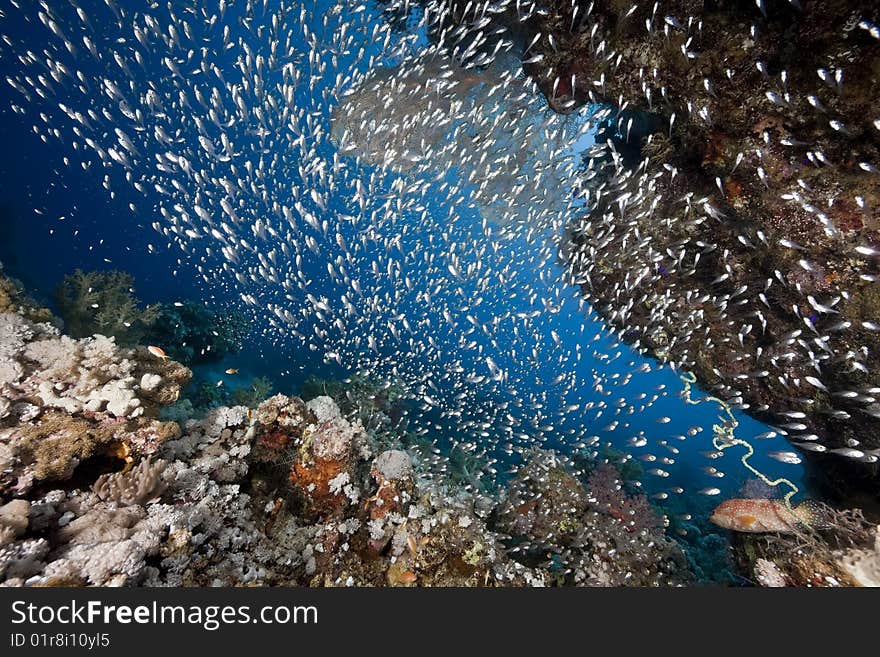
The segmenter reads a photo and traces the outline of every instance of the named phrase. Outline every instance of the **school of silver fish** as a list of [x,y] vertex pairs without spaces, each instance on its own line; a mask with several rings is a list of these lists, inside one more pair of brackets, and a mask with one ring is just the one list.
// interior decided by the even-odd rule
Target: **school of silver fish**
[[[660,177],[676,178],[676,168],[628,167],[611,143],[592,143],[592,130],[619,110],[559,97],[564,113],[553,111],[521,67],[542,62],[530,49],[543,34],[525,44],[513,23],[495,18],[513,13],[522,21],[547,10],[536,0],[470,0],[465,6],[434,0],[413,6],[406,0],[379,5],[361,1],[217,0],[195,3],[4,0],[1,24],[23,20],[41,37],[25,43],[2,34],[2,57],[14,65],[4,81],[19,94],[13,109],[30,120],[41,141],[69,146],[65,165],[89,170],[111,196],[131,197],[130,211],[156,230],[149,251],[179,250],[178,271],[194,266],[208,289],[231,291],[273,342],[316,354],[328,363],[403,386],[416,405],[408,418],[419,435],[443,434],[481,459],[488,477],[510,456],[538,446],[564,446],[595,455],[605,441],[647,465],[647,474],[661,481],[675,467],[680,441],[709,441],[713,430],[658,412],[656,402],[681,390],[677,374],[669,369],[668,383],[644,385],[643,378],[659,365],[625,357],[624,330],[605,327],[580,289],[607,253],[620,254],[615,266],[626,267],[625,281],[615,292],[614,318],[624,327],[633,304],[645,302],[659,267],[692,269],[711,246],[688,240],[672,251],[657,249],[637,226],[657,208]],[[652,331],[664,331],[674,343],[705,339],[709,304],[716,322],[736,303],[753,308],[754,321],[740,330],[740,348],[756,363],[754,376],[783,377],[788,359],[810,359],[816,374],[791,383],[807,401],[814,390],[827,391],[822,368],[842,360],[857,369],[864,360],[859,349],[837,354],[827,336],[840,328],[835,308],[842,294],[807,298],[817,317],[784,339],[788,353],[769,362],[753,337],[761,332],[763,289],[742,289],[677,307],[668,297],[650,298]],[[779,409],[773,431],[747,439],[786,436],[803,450],[825,451],[799,409]],[[717,199],[687,195],[680,216],[655,220],[701,223],[719,218]],[[876,387],[829,391],[846,408],[880,416]],[[708,446],[703,495],[717,495],[723,454]],[[697,30],[686,17],[665,17],[657,1],[652,29]],[[839,457],[874,463],[880,454],[856,444],[834,450]],[[782,465],[799,463],[798,453],[779,449],[766,453]],[[585,7],[571,27],[588,34],[593,24]],[[869,262],[880,250],[861,244],[852,257]],[[633,417],[649,417],[657,431],[635,430]],[[770,102],[785,104],[787,92],[770,91]],[[409,17],[404,30],[387,19],[388,15]],[[792,190],[792,203],[808,203],[803,190]],[[865,330],[880,331],[879,318],[862,322]],[[765,235],[741,236],[758,247]],[[589,242],[571,242],[571,235],[590,235]],[[599,95],[605,80],[588,81]],[[796,234],[782,244],[797,251]],[[604,200],[613,210],[592,213]],[[658,495],[684,492],[675,486]]]

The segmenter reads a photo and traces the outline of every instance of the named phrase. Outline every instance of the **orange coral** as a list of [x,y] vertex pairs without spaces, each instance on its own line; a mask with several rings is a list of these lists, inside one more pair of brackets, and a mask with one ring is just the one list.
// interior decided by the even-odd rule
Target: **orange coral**
[[259,435],[256,441],[257,450],[265,460],[276,460],[281,454],[291,441],[291,436],[283,431],[271,431]]
[[346,471],[346,462],[341,459],[328,459],[317,457],[309,463],[299,460],[293,464],[289,474],[289,480],[292,486],[306,501],[311,511],[321,516],[326,516],[347,506],[348,500],[344,493],[330,491],[330,481]]
[[733,178],[728,178],[724,184],[725,193],[730,200],[734,201],[742,197],[743,191],[743,185]]

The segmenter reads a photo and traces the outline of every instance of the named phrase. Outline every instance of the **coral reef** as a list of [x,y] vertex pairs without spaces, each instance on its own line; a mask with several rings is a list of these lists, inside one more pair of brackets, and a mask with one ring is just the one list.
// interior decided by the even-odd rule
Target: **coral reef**
[[183,401],[191,405],[190,415],[202,413],[221,406],[246,406],[250,408],[255,408],[263,401],[273,394],[276,385],[266,377],[254,377],[248,385],[241,385],[236,381],[223,378],[215,378],[209,373],[197,373]]
[[[55,300],[67,333],[72,337],[83,338],[98,334],[115,338],[118,344],[129,347],[139,344],[161,345],[169,358],[190,366],[216,361],[238,351],[248,329],[247,319],[239,313],[221,312],[192,301],[177,302],[167,305],[155,304],[144,306],[135,294],[133,277],[126,272],[117,270],[84,272],[78,269],[65,277],[55,292]],[[4,298],[0,291],[0,308]]]
[[55,299],[60,314],[65,324],[65,330],[71,337],[82,338],[97,334],[114,337],[121,346],[132,346],[140,342],[150,327],[160,316],[162,310],[158,303],[144,307],[134,293],[134,279],[130,274],[117,270],[84,272],[78,269],[73,273],[66,276],[56,290]]
[[[612,451],[571,462],[549,450],[533,449],[512,479],[491,486],[465,485],[459,470],[479,457],[461,446],[444,457],[406,434],[394,387],[359,379],[319,385],[342,402],[322,393],[307,401],[279,393],[252,406],[219,406],[192,420],[193,407],[177,400],[191,372],[176,362],[155,356],[143,347],[125,349],[101,334],[74,340],[53,324],[29,319],[22,303],[14,302],[0,316],[0,578],[4,586],[197,586],[220,585],[407,586],[688,585],[697,579],[733,583],[729,565],[759,586],[877,585],[880,566],[880,530],[856,512],[824,508],[825,520],[803,534],[734,535],[730,544],[687,514],[662,514],[623,472],[638,478],[641,469]],[[760,496],[764,491],[752,481],[743,492]]]
[[515,551],[523,555],[540,570],[545,571],[548,581],[597,586],[648,585],[677,585],[690,583],[692,576],[681,548],[665,535],[662,523],[644,497],[624,492],[617,470],[609,464],[599,465],[590,478],[587,488],[564,468],[558,457],[551,452],[535,450],[510,486],[508,498],[496,509],[497,527],[511,537]]
[[[871,255],[880,238],[880,213],[876,185],[880,146],[874,91],[880,83],[880,42],[870,28],[880,20],[877,7],[849,0],[803,3],[695,3],[688,0],[669,0],[659,5],[598,0],[587,9],[555,0],[529,20],[527,40],[539,35],[524,66],[556,110],[564,113],[588,101],[604,106],[596,149],[588,155],[582,182],[591,213],[572,224],[563,255],[574,267],[574,278],[603,317],[617,327],[625,340],[695,373],[702,386],[784,432],[810,462],[815,480],[831,493],[877,492],[877,416],[870,390],[878,386],[877,273]],[[804,413],[804,422],[793,423],[778,411]],[[812,337],[822,342],[815,355]]]
[[2,313],[0,317],[0,494],[24,494],[37,482],[69,479],[82,462],[93,457],[133,459],[153,453],[162,442],[179,434],[179,426],[154,419],[158,409],[176,400],[189,379],[189,370],[174,362],[156,358],[144,348],[120,349],[113,339],[98,335],[78,340],[62,334],[49,323],[35,323],[16,313]]
[[33,322],[42,323],[48,323],[60,325],[60,321],[47,308],[43,307],[27,295],[22,284],[14,279],[6,276],[4,272],[3,264],[0,262],[0,313],[18,313]]
[[404,419],[406,408],[404,391],[401,386],[390,381],[384,382],[375,382],[364,376],[356,375],[341,381],[323,379],[313,376],[308,378],[301,388],[300,395],[306,398],[325,395],[331,397],[336,403],[345,417],[352,420],[359,421],[379,444],[389,447],[393,446],[405,432],[406,426]]
[[[541,577],[506,557],[496,538],[465,498],[456,500],[425,483],[417,495],[414,468],[406,451],[384,452],[374,459],[362,441],[366,434],[342,418],[330,398],[318,398],[309,404],[279,395],[268,400],[252,413],[243,407],[214,409],[202,421],[190,421],[179,438],[169,440],[158,450],[165,462],[144,460],[130,471],[100,476],[91,489],[52,490],[30,502],[21,499],[0,508],[5,547],[0,548],[0,576],[6,576],[6,585],[194,585],[231,584],[292,585],[456,585],[541,584]],[[347,454],[342,477],[320,463]],[[304,474],[288,486],[278,472]],[[286,454],[298,459],[291,463],[280,457]]]
[[591,495],[590,501],[591,505],[623,523],[627,531],[634,532],[655,529],[664,525],[650,505],[646,496],[642,494],[633,494],[626,491],[620,473],[612,464],[604,463],[595,468],[591,474],[587,485]]
[[873,587],[880,586],[880,526],[867,521],[859,510],[837,511],[827,507],[820,507],[821,520],[813,527],[795,535],[765,534],[761,535],[736,534],[732,543],[732,553],[741,572],[749,574],[750,582],[767,587],[797,586],[812,587],[864,586]]
[[[353,381],[361,396],[342,384],[333,390],[349,403],[347,416],[330,396],[320,395],[307,401],[278,394],[251,408],[220,406],[198,419],[187,419],[193,409],[175,403],[190,374],[183,366],[140,347],[125,349],[101,334],[75,340],[50,324],[31,321],[17,311],[0,314],[3,416],[0,427],[0,580],[7,586],[166,586],[201,585],[426,586],[517,586],[573,583],[599,585],[687,583],[690,579],[682,554],[666,536],[656,513],[638,496],[617,488],[591,492],[550,452],[537,452],[509,489],[490,495],[476,487],[462,487],[432,451],[405,447],[411,441],[390,417],[396,408],[386,386]],[[596,474],[590,487],[614,485]]]

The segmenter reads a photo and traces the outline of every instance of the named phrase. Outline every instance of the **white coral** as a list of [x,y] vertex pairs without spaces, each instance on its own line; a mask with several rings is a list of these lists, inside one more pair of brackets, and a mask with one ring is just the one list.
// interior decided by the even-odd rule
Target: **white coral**
[[79,355],[75,340],[67,336],[62,336],[30,342],[23,351],[24,358],[37,364],[40,376],[49,379],[64,379],[78,368]]
[[18,353],[27,341],[33,338],[34,334],[34,330],[33,325],[24,318],[14,313],[0,313],[0,360],[13,357]]
[[248,418],[247,414],[248,410],[246,406],[236,406],[234,407],[219,407],[211,410],[205,417],[200,424],[205,434],[212,438],[220,437],[223,431],[227,428],[241,426]]
[[7,385],[13,385],[18,383],[22,376],[24,371],[20,364],[13,360],[8,358],[4,359],[0,359],[0,387]]
[[386,450],[377,457],[374,463],[374,467],[377,473],[384,479],[390,481],[394,481],[410,477],[413,473],[412,462],[407,452],[400,450]]
[[[16,314],[0,314],[0,387],[11,386],[21,395],[33,395],[39,398],[44,406],[60,409],[72,414],[83,411],[106,412],[117,418],[135,418],[144,413],[142,401],[138,398],[137,391],[153,392],[162,384],[162,378],[158,374],[148,373],[135,377],[136,364],[128,357],[129,353],[118,348],[113,338],[97,335],[81,340],[59,335],[57,329],[47,324],[35,324]],[[4,405],[0,411],[5,414],[11,410]]]
[[328,482],[329,490],[332,494],[341,494],[344,486],[350,482],[350,478],[348,472],[342,472]]
[[370,538],[373,540],[379,540],[383,538],[385,529],[383,519],[377,518],[369,521],[367,524],[369,530]]
[[38,385],[37,394],[41,400],[44,406],[62,409],[72,414],[78,412],[82,409],[82,403],[78,400],[74,398],[60,396],[56,394],[55,385],[50,381],[41,381]]
[[838,558],[838,564],[853,580],[858,586],[869,587],[880,587],[880,524],[875,531],[875,543],[872,549],[848,549]]
[[319,422],[328,422],[340,419],[341,415],[340,410],[334,400],[328,396],[319,396],[306,403],[307,408],[313,412],[317,418]]
[[149,392],[155,390],[160,384],[162,380],[160,375],[153,373],[146,373],[141,378],[139,385],[142,390]]
[[787,582],[785,577],[774,562],[759,557],[754,568],[754,573],[757,580],[763,587],[778,588],[787,586]]
[[133,377],[127,377],[111,381],[89,392],[86,400],[85,409],[93,411],[105,411],[118,418],[132,418],[140,415],[144,412],[140,402],[131,387],[134,382]]

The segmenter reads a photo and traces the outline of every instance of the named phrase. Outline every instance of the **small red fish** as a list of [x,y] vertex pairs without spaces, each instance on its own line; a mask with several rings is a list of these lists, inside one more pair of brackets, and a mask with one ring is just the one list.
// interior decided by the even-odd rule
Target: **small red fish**
[[404,583],[409,584],[415,583],[417,580],[417,575],[408,569],[399,576],[399,580]]
[[713,512],[709,519],[716,525],[733,531],[755,533],[769,532],[790,534],[811,526],[815,526],[818,520],[816,504],[809,500],[791,509],[782,499],[745,499],[732,499],[722,502]]

